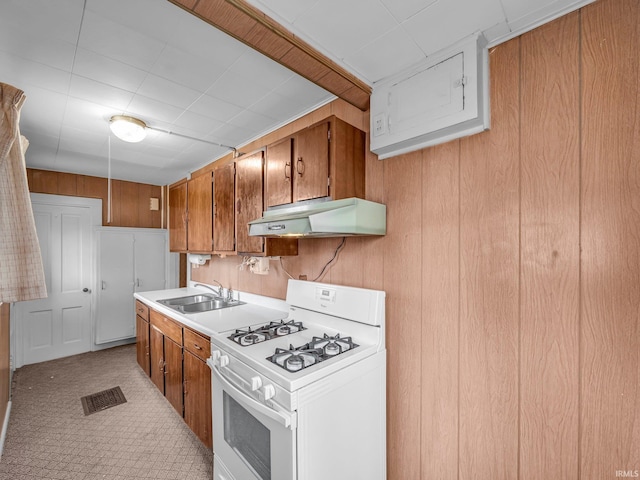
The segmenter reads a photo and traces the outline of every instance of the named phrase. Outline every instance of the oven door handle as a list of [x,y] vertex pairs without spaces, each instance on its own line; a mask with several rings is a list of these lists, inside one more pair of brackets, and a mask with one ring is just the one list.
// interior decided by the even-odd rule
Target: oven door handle
[[219,367],[213,364],[209,358],[207,362],[211,368],[213,373],[220,382],[228,389],[240,396],[240,400],[248,406],[253,409],[277,422],[287,428],[295,429],[295,415],[287,415],[266,406],[247,395],[238,387],[229,380],[222,372]]

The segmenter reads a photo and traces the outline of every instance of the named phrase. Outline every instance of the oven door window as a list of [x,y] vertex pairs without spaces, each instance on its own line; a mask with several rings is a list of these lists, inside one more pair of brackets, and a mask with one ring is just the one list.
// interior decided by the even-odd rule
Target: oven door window
[[261,480],[271,480],[271,438],[269,429],[259,421],[241,405],[225,392],[223,393],[224,427],[224,438],[226,442],[254,471]]

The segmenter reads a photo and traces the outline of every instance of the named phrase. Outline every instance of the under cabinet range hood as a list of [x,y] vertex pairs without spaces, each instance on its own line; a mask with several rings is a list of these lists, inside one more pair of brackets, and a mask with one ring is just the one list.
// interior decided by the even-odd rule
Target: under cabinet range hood
[[335,237],[365,235],[386,235],[386,206],[381,204],[357,198],[294,204],[265,211],[262,218],[249,222],[249,235],[265,237]]

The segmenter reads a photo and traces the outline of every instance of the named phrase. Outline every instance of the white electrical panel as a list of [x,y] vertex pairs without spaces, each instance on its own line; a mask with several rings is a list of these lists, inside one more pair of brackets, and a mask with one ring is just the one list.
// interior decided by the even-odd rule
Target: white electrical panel
[[371,98],[371,150],[383,159],[489,129],[489,102],[488,57],[485,38],[480,35],[474,35],[457,44],[430,57],[409,69],[375,84]]

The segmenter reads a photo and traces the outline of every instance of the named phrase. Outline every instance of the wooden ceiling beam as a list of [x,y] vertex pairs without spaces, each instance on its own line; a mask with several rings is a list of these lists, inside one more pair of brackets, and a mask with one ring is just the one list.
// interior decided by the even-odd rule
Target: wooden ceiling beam
[[371,87],[300,39],[262,12],[243,0],[168,0],[173,3],[277,62],[363,111],[368,111],[371,92]]

